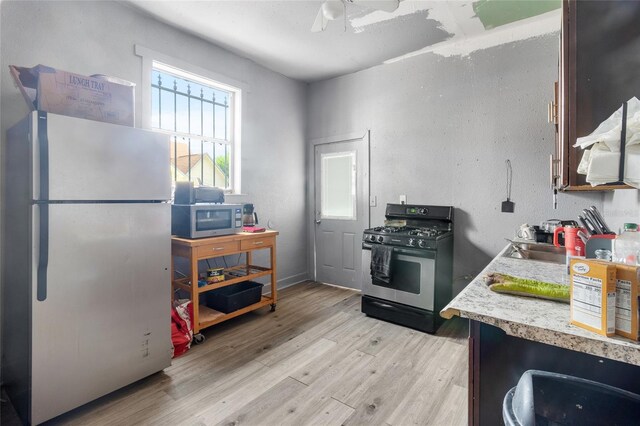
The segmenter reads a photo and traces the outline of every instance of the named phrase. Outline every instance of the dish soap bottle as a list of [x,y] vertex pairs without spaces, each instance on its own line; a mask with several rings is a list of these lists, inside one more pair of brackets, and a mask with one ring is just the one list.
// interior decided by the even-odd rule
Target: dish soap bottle
[[640,234],[638,231],[638,225],[634,223],[624,223],[624,232],[617,237],[613,242],[613,262],[622,263],[630,265],[638,265],[638,257],[640,250]]

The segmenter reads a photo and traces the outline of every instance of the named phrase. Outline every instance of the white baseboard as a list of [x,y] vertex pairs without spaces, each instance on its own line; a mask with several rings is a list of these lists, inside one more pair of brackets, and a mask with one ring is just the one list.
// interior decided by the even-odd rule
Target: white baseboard
[[[299,283],[309,280],[308,273],[305,272],[291,276],[283,278],[284,279],[277,280],[277,290],[281,290]],[[264,287],[270,290],[262,294],[266,295],[271,293],[269,285]]]
[[360,293],[363,291],[360,289],[353,288],[351,287],[343,286],[335,284],[320,282],[321,281],[316,281],[316,282],[321,284],[338,288],[343,289],[355,291]]
[[278,280],[277,281],[277,285],[278,289],[283,288],[289,287],[289,286],[305,281],[309,279],[308,272],[303,272],[305,273],[302,273],[291,276]]

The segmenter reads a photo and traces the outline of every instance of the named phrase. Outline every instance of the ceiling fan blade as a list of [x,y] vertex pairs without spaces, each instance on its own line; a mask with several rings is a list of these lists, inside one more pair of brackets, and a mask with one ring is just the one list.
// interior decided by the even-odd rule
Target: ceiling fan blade
[[329,21],[334,20],[338,18],[344,14],[344,10],[345,4],[340,0],[326,0],[321,6],[315,20],[311,30],[313,32],[319,32],[325,30]]
[[328,21],[324,15],[322,8],[320,8],[313,24],[311,30],[313,32],[319,32],[324,31],[327,25]]
[[392,12],[396,10],[399,6],[399,0],[349,0],[354,4],[372,9],[384,11],[388,12]]
[[321,5],[321,9],[326,19],[330,20],[334,20],[338,18],[344,14],[346,5],[342,0],[327,0]]

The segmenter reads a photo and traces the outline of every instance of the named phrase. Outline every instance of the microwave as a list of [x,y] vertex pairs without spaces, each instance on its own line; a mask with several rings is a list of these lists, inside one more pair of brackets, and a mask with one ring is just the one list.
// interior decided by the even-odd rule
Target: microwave
[[197,238],[218,236],[232,234],[240,231],[242,227],[242,204],[224,204],[202,203],[200,204],[173,204],[171,217],[172,227],[172,234],[184,238]]

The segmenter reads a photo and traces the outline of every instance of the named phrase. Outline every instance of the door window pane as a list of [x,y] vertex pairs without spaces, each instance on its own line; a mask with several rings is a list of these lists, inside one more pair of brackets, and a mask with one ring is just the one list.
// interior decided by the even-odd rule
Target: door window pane
[[356,161],[355,152],[343,152],[344,153],[321,154],[321,218],[356,220]]

